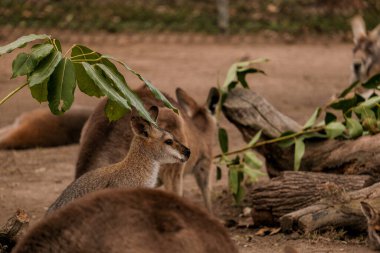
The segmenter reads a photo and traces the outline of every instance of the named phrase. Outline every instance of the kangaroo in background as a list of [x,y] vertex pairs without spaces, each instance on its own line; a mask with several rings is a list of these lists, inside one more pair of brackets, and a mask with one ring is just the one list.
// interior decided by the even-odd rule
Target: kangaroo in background
[[361,202],[361,208],[363,213],[367,220],[368,226],[368,244],[370,248],[376,250],[380,250],[380,217],[378,211],[377,211],[369,204],[365,202]]
[[238,252],[224,227],[207,213],[196,206],[172,194],[160,190],[144,189],[105,189],[88,195],[73,202],[51,214],[29,230],[27,234],[18,242],[12,252],[17,253],[30,253],[34,252],[45,253],[51,252],[60,253],[66,252],[77,253],[95,252],[104,253],[165,253],[169,252],[176,253],[234,253]]
[[351,21],[351,26],[352,28],[354,45],[353,52],[353,60],[351,70],[352,70],[351,77],[351,83],[358,81],[363,82],[367,80],[372,76],[380,72],[380,24],[375,28],[371,31],[367,33],[366,28],[365,22],[361,16],[355,16]]
[[92,108],[78,106],[74,106],[71,110],[62,115],[58,116],[53,115],[48,108],[41,108],[24,113],[17,118],[12,125],[6,126],[0,129],[0,149],[23,149],[39,147],[48,147],[64,145],[75,143],[79,141],[81,131],[85,123],[92,112]]
[[[142,116],[132,115],[130,123],[134,136],[130,144],[130,149],[124,160],[109,166],[96,169],[84,174],[68,186],[48,210],[49,213],[75,199],[97,190],[108,188],[125,187],[123,188],[155,187],[159,170],[160,164],[182,162],[187,161],[190,155],[190,150],[175,139],[171,133],[156,127],[141,117]],[[158,108],[154,106],[150,110],[153,119],[157,120],[158,112]]]
[[[180,110],[180,116],[165,107],[162,102],[157,100],[147,88],[143,87],[134,92],[139,96],[146,107],[155,106],[160,106],[160,113],[158,117],[158,124],[164,129],[170,132],[182,143],[191,149],[192,155],[185,165],[181,164],[168,164],[161,166],[159,177],[158,185],[164,184],[165,188],[180,195],[183,193],[183,173],[193,173],[200,188],[207,208],[211,211],[210,180],[210,176],[212,157],[212,149],[216,132],[216,124],[212,114],[219,99],[219,93],[215,88],[211,89],[208,98],[206,105],[200,106],[182,89],[177,88],[176,95],[178,102],[166,95],[170,102]],[[129,112],[122,118],[115,122],[109,122],[105,115],[104,110],[107,100],[104,100],[99,103],[90,117],[83,130],[80,143],[81,145],[76,167],[76,178],[89,171],[118,162],[123,159],[128,152],[132,138],[132,132],[129,126],[131,116]]]

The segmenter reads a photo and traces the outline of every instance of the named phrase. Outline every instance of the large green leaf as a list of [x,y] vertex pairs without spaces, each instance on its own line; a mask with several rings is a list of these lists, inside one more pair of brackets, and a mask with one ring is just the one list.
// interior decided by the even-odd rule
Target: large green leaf
[[374,96],[359,104],[359,106],[370,108],[371,108],[379,104],[380,100],[380,96]]
[[350,138],[356,138],[362,135],[363,133],[363,128],[359,121],[355,119],[351,118],[346,118],[346,124]]
[[103,72],[100,70],[95,69],[95,67],[86,62],[81,62],[82,65],[89,76],[99,88],[107,97],[115,102],[119,103],[120,105],[124,106],[125,109],[130,110],[131,110],[131,108],[126,98],[122,97],[117,91],[113,89],[108,80],[103,76]]
[[90,96],[100,97],[104,95],[100,89],[88,75],[83,66],[78,62],[81,61],[89,61],[89,64],[93,64],[99,61],[92,62],[92,61],[100,58],[99,54],[92,50],[84,46],[80,45],[75,45],[72,50],[71,55],[73,61],[78,61],[74,65],[76,74],[77,82],[79,89],[84,93]]
[[52,113],[56,115],[62,114],[70,108],[74,100],[74,93],[76,85],[75,72],[73,64],[68,58],[63,58],[55,69],[48,82],[48,97],[49,107]]
[[328,138],[333,139],[341,135],[342,135],[345,130],[345,126],[342,123],[338,122],[332,122],[328,124],[327,124],[325,128],[326,133]]
[[110,80],[114,83],[117,88],[124,96],[128,101],[129,104],[136,108],[140,115],[150,122],[154,122],[154,121],[151,117],[150,113],[146,110],[143,104],[139,98],[127,85],[124,79],[125,78],[121,79],[120,76],[107,66],[103,64],[96,64],[96,66],[100,68]]
[[255,145],[260,138],[262,133],[262,129],[261,131],[260,129],[250,141],[248,144],[248,147],[251,147]]
[[6,53],[9,53],[16,49],[24,46],[25,44],[35,40],[45,39],[49,39],[51,37],[49,36],[44,34],[40,35],[31,34],[29,35],[20,37],[15,41],[11,43],[4,46],[0,47],[0,56]]
[[30,87],[30,89],[32,97],[36,99],[40,103],[48,101],[48,80],[50,79],[48,79],[43,82],[39,84],[35,85],[32,87]]
[[36,66],[38,62],[37,61],[31,54],[23,53],[19,53],[13,62],[12,65],[12,69],[13,75],[12,73],[12,78],[14,78],[18,76],[26,75],[32,72]]
[[62,54],[58,51],[54,50],[51,54],[42,60],[31,74],[32,75],[28,76],[29,87],[33,87],[33,86],[41,83],[48,79],[51,74],[52,74],[56,67],[60,62],[62,58]]
[[33,46],[31,50],[32,51],[31,56],[32,54],[33,58],[37,60],[38,62],[50,54],[54,47],[52,44],[38,44],[34,46]]
[[354,107],[365,100],[363,97],[357,94],[356,93],[354,97],[345,99],[345,98],[340,99],[330,105],[333,109],[340,110],[344,111],[342,112],[344,113],[351,109],[353,107]]
[[109,98],[105,107],[105,112],[107,116],[110,121],[114,121],[118,120],[124,116],[128,111],[127,109],[115,102],[111,100]]
[[297,171],[299,170],[301,163],[301,161],[305,152],[305,146],[303,138],[297,138],[295,141],[294,161],[294,170]]
[[178,113],[178,109],[172,105],[168,99],[149,81],[146,79],[140,74],[135,71],[131,68],[125,63],[110,56],[104,55],[102,56],[107,59],[111,59],[119,63],[127,70],[136,76],[142,81],[144,82],[146,86],[147,86],[157,99],[163,102],[165,106],[171,109],[175,112]]
[[303,129],[307,129],[313,126],[314,126],[315,123],[320,113],[321,109],[321,108],[318,107],[314,112],[310,118],[308,120],[303,127]]
[[227,153],[228,151],[228,136],[227,131],[223,128],[219,128],[218,133],[219,144],[221,149],[223,153]]
[[362,84],[362,86],[368,89],[378,89],[380,85],[380,73],[376,75],[375,75],[372,77],[366,82]]

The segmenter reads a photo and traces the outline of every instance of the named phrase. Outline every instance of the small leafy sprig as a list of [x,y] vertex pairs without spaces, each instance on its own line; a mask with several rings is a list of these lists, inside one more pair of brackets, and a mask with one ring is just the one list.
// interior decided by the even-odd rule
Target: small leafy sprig
[[177,112],[177,110],[159,90],[153,86],[150,82],[135,71],[122,61],[107,55],[103,55],[82,45],[74,45],[63,55],[60,41],[44,34],[40,35],[31,34],[20,38],[10,44],[0,47],[0,56],[7,53],[10,53],[16,49],[24,47],[28,43],[38,40],[40,43],[33,45],[28,53],[23,52],[17,55],[12,64],[12,78],[22,76],[26,76],[26,82],[22,85],[18,87],[0,101],[0,105],[2,104],[24,87],[28,86],[31,92],[32,97],[41,103],[47,102],[52,113],[56,115],[62,114],[70,108],[74,100],[74,92],[77,86],[81,91],[89,96],[101,97],[106,95],[109,99],[105,108],[105,112],[107,116],[111,121],[119,119],[128,111],[135,108],[140,115],[152,123],[156,124],[148,112],[139,98],[128,85],[124,77],[119,71],[113,62],[117,63],[144,82],[157,99],[161,100],[167,107]]
[[[241,201],[244,196],[244,188],[242,184],[246,175],[250,181],[256,181],[259,176],[264,175],[260,170],[263,164],[251,150],[264,145],[272,144],[276,144],[283,148],[287,148],[294,147],[294,170],[299,170],[306,149],[305,140],[310,139],[354,139],[366,135],[376,134],[380,132],[380,97],[374,91],[368,99],[357,93],[351,93],[359,85],[366,89],[373,90],[380,90],[380,74],[377,74],[364,83],[355,83],[343,90],[337,98],[323,109],[317,108],[299,132],[285,132],[276,138],[260,141],[262,131],[257,132],[250,142],[245,146],[237,150],[231,151],[228,150],[228,135],[225,129],[219,126],[218,134],[219,144],[222,152],[214,157],[219,165],[224,165],[228,167],[229,171],[229,188],[237,203]],[[222,97],[217,110],[219,114],[223,103],[228,95],[228,92],[240,84],[245,88],[249,88],[248,84],[245,78],[248,73],[265,73],[261,70],[256,68],[255,65],[266,62],[266,59],[258,59],[253,61],[243,62],[233,64],[229,70],[223,86],[219,89]],[[217,173],[217,179],[221,179],[221,170],[218,166]],[[324,114],[323,120],[318,123],[316,122]],[[235,158],[229,158],[234,154]]]

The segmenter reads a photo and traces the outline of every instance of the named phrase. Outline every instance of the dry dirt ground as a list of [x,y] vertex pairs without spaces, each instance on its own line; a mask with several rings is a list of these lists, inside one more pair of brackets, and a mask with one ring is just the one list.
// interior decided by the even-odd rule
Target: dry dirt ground
[[[198,43],[166,43],[154,41],[132,42],[126,38],[119,39],[118,43],[108,40],[104,42],[87,38],[84,44],[105,54],[113,55],[123,59],[150,80],[158,87],[172,95],[177,86],[184,88],[199,102],[205,101],[208,89],[219,81],[223,82],[225,74],[230,64],[243,57],[255,58],[260,57],[269,57],[270,62],[262,65],[268,76],[250,76],[251,88],[266,98],[284,113],[303,124],[317,106],[324,104],[332,95],[340,90],[347,84],[351,57],[351,45],[325,41],[317,41],[306,44],[300,43],[292,44],[270,43],[218,43],[214,42]],[[41,218],[48,206],[73,179],[74,167],[78,151],[78,144],[64,147],[48,148],[20,151],[0,151],[0,225],[18,208],[24,209],[32,216],[32,225]],[[254,235],[255,229],[231,229],[231,235],[239,246],[241,252],[281,252],[284,245],[292,245],[301,252],[369,252],[363,240],[334,240],[330,235],[297,237],[278,234],[274,236],[260,237]],[[10,123],[21,113],[41,106],[31,98],[28,90],[23,90],[0,108],[0,128]],[[22,79],[10,80],[13,55],[0,58],[0,97],[4,96],[18,85],[22,83]],[[197,202],[201,205],[201,197],[192,177],[187,176],[185,197]],[[218,197],[227,189],[223,181],[216,183],[213,193],[216,215],[228,213],[218,202]],[[224,121],[223,123],[230,131],[231,146],[238,147],[243,144],[240,136],[233,126]],[[95,105],[97,100],[83,96],[77,92],[75,104]],[[127,76],[132,86],[136,87],[141,84],[134,78]],[[70,45],[64,43],[63,47],[67,49]],[[0,44],[4,44],[8,41],[4,40]]]

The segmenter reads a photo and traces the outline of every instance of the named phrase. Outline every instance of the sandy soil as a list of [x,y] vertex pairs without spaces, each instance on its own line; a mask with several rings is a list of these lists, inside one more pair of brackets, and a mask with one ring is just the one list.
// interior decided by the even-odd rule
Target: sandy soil
[[[122,58],[161,89],[174,96],[175,87],[180,86],[190,93],[199,102],[204,102],[209,88],[224,80],[224,75],[231,63],[243,57],[255,58],[260,57],[269,57],[270,62],[262,65],[268,76],[253,76],[249,78],[251,88],[269,100],[273,105],[299,122],[303,124],[317,106],[324,104],[333,94],[340,90],[347,84],[351,57],[351,45],[334,42],[316,42],[307,44],[253,43],[232,44],[211,42],[205,43],[167,43],[148,41],[140,43],[132,42],[126,38],[121,38],[122,43],[113,43],[110,39],[105,42],[90,40],[85,41],[88,46],[101,52]],[[73,179],[73,173],[79,145],[63,147],[30,150],[22,151],[0,151],[0,224],[4,223],[9,216],[19,207],[28,211],[32,218],[32,224],[39,220],[48,206]],[[303,252],[372,252],[367,249],[363,240],[333,240],[331,236],[303,237],[279,234],[274,236],[260,237],[254,235],[255,229],[231,229],[231,236],[237,243],[242,252],[281,252],[284,245],[291,245]],[[0,127],[10,124],[20,113],[41,106],[32,99],[28,90],[23,90],[0,108]],[[0,58],[0,97],[4,96],[18,85],[22,83],[22,79],[10,80],[13,55]],[[213,192],[217,215],[229,213],[218,200],[226,191],[225,182],[217,182]],[[192,177],[187,176],[185,197],[201,204],[201,197]],[[243,144],[239,133],[226,122],[222,122],[231,132],[232,147],[237,147]],[[97,101],[77,93],[75,104],[95,105]],[[126,76],[133,87],[137,87],[140,83],[134,77]],[[71,46],[63,44],[64,48]]]

